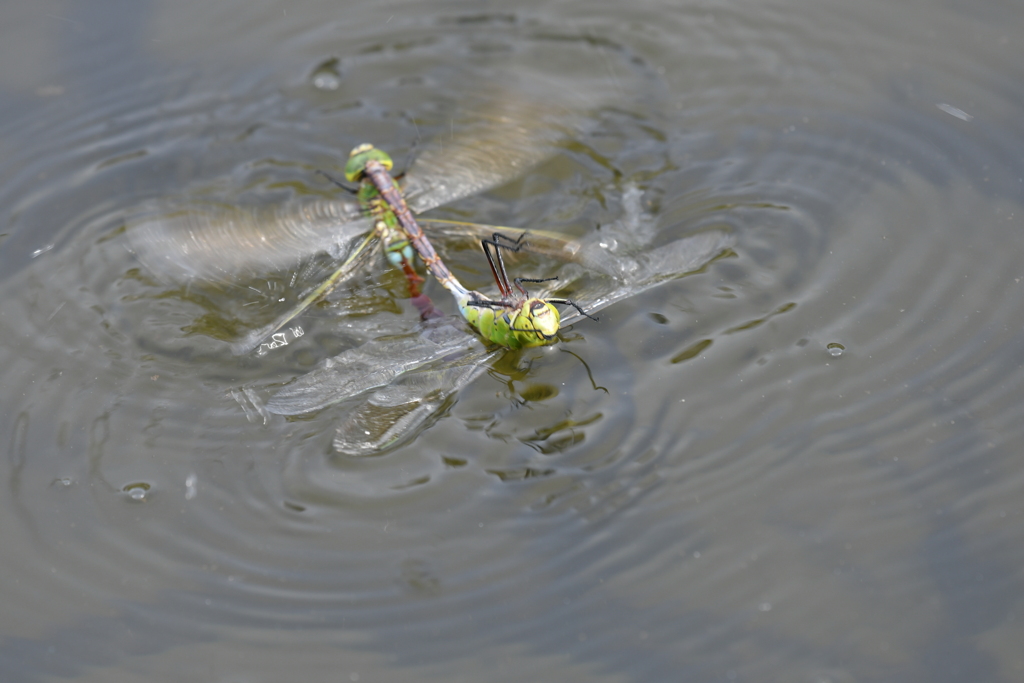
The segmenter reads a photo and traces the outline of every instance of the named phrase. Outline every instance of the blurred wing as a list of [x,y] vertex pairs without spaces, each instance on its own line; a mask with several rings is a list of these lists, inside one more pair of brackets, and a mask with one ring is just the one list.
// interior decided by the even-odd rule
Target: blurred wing
[[506,101],[500,104],[492,104],[483,111],[471,115],[469,124],[462,118],[456,127],[458,131],[453,137],[441,136],[430,144],[413,163],[406,174],[403,189],[409,207],[415,212],[420,213],[455,200],[504,184],[522,175],[554,153],[558,142],[566,138],[570,129],[582,119],[579,113],[524,101]]
[[531,255],[543,255],[564,263],[581,263],[581,253],[582,245],[580,241],[555,232],[536,229],[493,225],[438,219],[421,219],[417,221],[424,229],[437,250],[446,260],[460,249],[472,248],[482,258],[480,242],[484,239],[491,239],[495,233],[500,233],[513,239],[518,239],[523,235],[525,246],[521,252],[505,252],[503,258],[511,264]]
[[293,268],[310,256],[322,252],[334,255],[345,253],[353,240],[367,232],[371,225],[354,202],[301,198],[270,206],[240,207],[217,203],[197,203],[176,207],[158,202],[143,206],[127,219],[128,247],[153,274],[165,282],[181,283],[193,280],[230,281]]
[[457,357],[471,351],[483,351],[484,345],[478,337],[466,331],[459,320],[451,318],[422,323],[416,332],[405,335],[378,338],[346,351],[321,363],[318,367],[280,390],[266,404],[268,412],[285,415],[298,415],[313,412],[372,390],[388,385],[401,375],[453,356]]
[[566,244],[573,240],[555,232],[521,227],[503,226],[442,219],[417,218],[417,222],[428,232],[428,237],[435,238],[442,242],[468,243],[473,242],[478,244],[480,239],[490,239],[496,231],[515,238],[526,232],[529,245],[533,245],[535,240],[544,245],[546,250],[536,249],[531,246],[528,250],[533,253],[548,253],[549,249],[553,255]]

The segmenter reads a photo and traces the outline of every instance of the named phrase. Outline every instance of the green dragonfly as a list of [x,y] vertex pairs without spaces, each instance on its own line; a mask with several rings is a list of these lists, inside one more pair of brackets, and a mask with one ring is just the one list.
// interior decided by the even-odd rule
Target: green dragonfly
[[[375,337],[322,362],[319,366],[263,399],[258,388],[250,387],[235,396],[247,411],[269,420],[270,414],[297,415],[312,413],[344,401],[352,404],[341,423],[334,444],[337,451],[353,456],[368,455],[398,445],[428,426],[454,394],[486,370],[505,349],[489,345],[453,317],[427,319],[416,325]],[[642,192],[632,185],[624,191],[625,218],[579,241],[540,231],[525,230],[524,249],[558,264],[558,278],[552,285],[588,302],[588,314],[665,282],[699,270],[713,260],[729,252],[734,236],[719,229],[698,233],[652,248],[655,228],[640,208]],[[453,223],[435,226],[433,235],[444,242],[472,235],[485,240],[500,227]],[[576,323],[587,314],[577,310],[561,320],[562,327]]]

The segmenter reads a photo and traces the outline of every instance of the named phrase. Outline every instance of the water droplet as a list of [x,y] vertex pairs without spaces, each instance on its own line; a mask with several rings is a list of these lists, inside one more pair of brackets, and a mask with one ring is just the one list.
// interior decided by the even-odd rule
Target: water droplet
[[186,488],[186,492],[185,496],[188,501],[196,497],[197,491],[197,477],[194,473],[190,473],[186,478],[185,482]]
[[326,90],[336,90],[340,85],[340,79],[335,75],[327,72],[323,72],[314,75],[313,80],[313,84],[317,89]]
[[151,488],[151,487],[148,483],[140,482],[125,485],[122,490],[127,493],[132,500],[138,502],[142,502],[146,500],[146,497]]
[[838,357],[842,355],[845,351],[845,347],[841,344],[833,342],[828,344],[826,348],[829,354],[833,357]]

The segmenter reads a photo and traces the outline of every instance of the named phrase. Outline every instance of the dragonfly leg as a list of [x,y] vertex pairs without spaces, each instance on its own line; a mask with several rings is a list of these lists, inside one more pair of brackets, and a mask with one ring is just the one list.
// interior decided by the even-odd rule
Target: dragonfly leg
[[570,299],[560,298],[561,299],[552,298],[543,300],[548,303],[567,305],[573,307],[582,315],[595,321],[600,319],[589,314],[585,311],[576,303]]
[[499,301],[483,298],[471,297],[467,303],[476,306],[480,306],[497,309],[506,308],[512,308],[506,301]]
[[528,233],[524,231],[514,241],[511,237],[499,232],[493,232],[492,239],[488,241],[495,246],[507,249],[511,251],[517,252],[525,246],[527,246],[526,237]]
[[514,332],[527,333],[533,333],[538,337],[542,339],[551,339],[553,337],[546,337],[540,330],[533,328],[516,328],[510,325],[509,329]]
[[538,283],[558,280],[558,275],[546,278],[515,278],[513,281],[515,285],[525,296],[529,297],[529,294],[525,287],[521,286],[523,282]]
[[432,302],[428,296],[424,294],[419,294],[411,298],[411,302],[419,312],[421,320],[425,321],[431,319],[443,317],[444,313],[435,308]]
[[319,169],[315,172],[326,178],[338,187],[355,195],[358,191],[358,187],[354,188],[350,188],[340,181],[335,178],[325,171]]
[[420,286],[425,281],[423,277],[418,274],[406,258],[401,259],[401,266],[407,280],[409,288],[410,296],[414,298],[418,297],[422,294]]
[[[488,258],[494,276],[499,285],[502,295],[507,297],[511,295],[511,289],[508,285],[508,279],[501,256],[500,249],[505,249],[516,253],[528,244],[525,240],[527,234],[524,230],[515,241],[511,237],[499,232],[494,232],[491,240],[481,240],[485,253]],[[517,278],[512,281],[516,287],[523,295],[528,297],[530,293],[523,287],[522,282],[544,282],[556,280],[556,277],[538,279],[534,278]],[[488,246],[494,247],[494,258],[492,258],[491,251]],[[497,269],[495,265],[495,258],[497,262]]]
[[512,296],[512,291],[499,247],[517,251],[521,247],[502,244],[499,239],[503,238],[514,244],[518,244],[500,233],[494,232],[491,240],[481,239],[481,245],[502,298],[507,299]]

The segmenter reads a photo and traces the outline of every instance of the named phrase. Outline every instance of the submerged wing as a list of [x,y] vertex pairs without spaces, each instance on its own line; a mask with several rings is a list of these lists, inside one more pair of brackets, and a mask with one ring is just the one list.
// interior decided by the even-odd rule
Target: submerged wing
[[176,206],[158,201],[142,206],[127,219],[128,247],[151,272],[162,280],[179,283],[195,280],[230,281],[294,267],[310,256],[322,252],[337,255],[346,251],[352,241],[369,230],[370,221],[362,218],[358,205],[351,202],[304,198],[297,198],[280,204],[260,207],[242,207],[216,203],[195,203]]
[[337,431],[333,446],[337,452],[355,457],[376,454],[384,449],[398,445],[430,424],[448,403],[451,397],[487,370],[492,360],[504,353],[504,349],[487,350],[482,347],[458,355],[456,359],[441,364],[437,367],[404,375],[391,384],[373,393],[344,419]]
[[412,333],[378,338],[326,360],[313,370],[280,390],[266,404],[268,412],[285,415],[298,415],[313,412],[389,384],[402,374],[416,370],[454,355],[459,356],[468,352],[485,350],[483,342],[475,335],[468,332],[460,320],[448,318],[424,322]]

